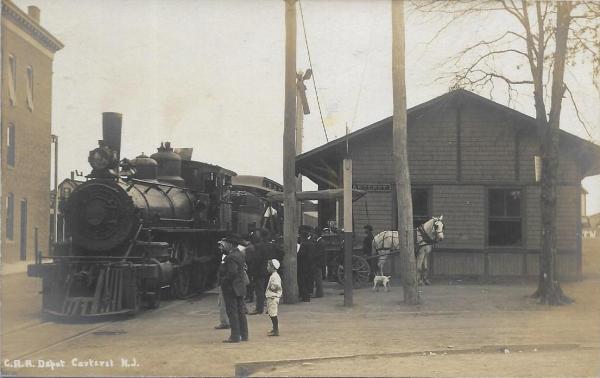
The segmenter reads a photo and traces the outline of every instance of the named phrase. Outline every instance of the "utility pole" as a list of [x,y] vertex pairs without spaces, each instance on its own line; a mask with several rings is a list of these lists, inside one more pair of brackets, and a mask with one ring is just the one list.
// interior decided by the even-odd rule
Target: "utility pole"
[[285,95],[284,118],[283,153],[284,214],[284,228],[283,233],[284,241],[283,284],[283,302],[289,304],[298,302],[297,268],[297,237],[298,229],[297,214],[295,162],[296,152],[295,140],[296,124],[296,6],[296,0],[285,0],[285,6]]
[[353,287],[354,281],[352,265],[353,240],[352,207],[352,161],[348,155],[343,161],[343,194],[344,216],[343,215],[344,238],[344,306],[349,307],[353,305]]
[[404,303],[414,305],[420,302],[417,288],[416,275],[416,265],[414,251],[412,201],[407,149],[407,122],[406,99],[405,64],[405,37],[404,14],[404,0],[392,0],[391,8],[392,16],[392,51],[393,97],[393,162],[397,201],[398,217],[398,234],[400,242],[400,271],[403,287]]
[[[310,114],[310,110],[308,104],[306,94],[306,86],[303,81],[310,79],[313,70],[309,69],[305,73],[298,71],[296,78],[297,93],[296,104],[296,117],[295,140],[296,154],[298,155],[302,153],[303,149],[303,125],[304,115]],[[302,226],[303,220],[303,212],[302,201],[298,205],[298,224]],[[296,188],[297,192],[302,192],[302,174],[297,176]]]

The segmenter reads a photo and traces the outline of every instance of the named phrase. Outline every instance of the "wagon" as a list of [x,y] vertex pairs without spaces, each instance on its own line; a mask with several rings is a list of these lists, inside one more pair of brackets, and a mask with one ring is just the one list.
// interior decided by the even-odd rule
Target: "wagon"
[[[328,280],[336,281],[342,284],[344,283],[344,237],[343,233],[335,232],[323,232],[321,241],[323,250],[326,256],[327,276]],[[371,260],[375,265],[377,256],[366,256],[363,254],[362,245],[353,243],[353,253],[352,257],[353,277],[354,287],[361,287],[369,282],[372,270],[371,265]]]

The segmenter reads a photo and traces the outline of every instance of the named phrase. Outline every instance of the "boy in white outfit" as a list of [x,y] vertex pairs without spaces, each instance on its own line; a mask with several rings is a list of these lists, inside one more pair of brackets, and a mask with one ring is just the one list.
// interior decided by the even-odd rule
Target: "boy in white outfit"
[[282,292],[281,278],[277,272],[280,266],[279,260],[273,259],[268,261],[267,271],[271,274],[267,286],[265,293],[267,309],[267,312],[272,322],[273,328],[268,334],[268,336],[279,336],[278,321],[278,305]]

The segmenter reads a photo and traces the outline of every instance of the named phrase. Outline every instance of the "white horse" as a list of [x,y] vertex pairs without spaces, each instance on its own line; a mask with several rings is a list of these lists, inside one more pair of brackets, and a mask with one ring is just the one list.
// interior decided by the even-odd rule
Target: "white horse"
[[[433,217],[416,229],[416,237],[414,245],[415,249],[418,279],[418,283],[429,285],[430,283],[427,276],[428,272],[428,257],[435,243],[442,241],[444,237],[444,225],[442,221],[443,215],[438,218]],[[372,256],[379,256],[377,264],[379,268],[379,275],[383,275],[383,267],[387,259],[388,255],[399,250],[400,243],[398,231],[383,231],[374,236],[372,244]]]

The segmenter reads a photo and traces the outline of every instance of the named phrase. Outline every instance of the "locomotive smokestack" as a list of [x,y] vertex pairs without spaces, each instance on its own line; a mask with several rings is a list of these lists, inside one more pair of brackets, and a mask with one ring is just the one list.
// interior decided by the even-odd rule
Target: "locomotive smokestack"
[[122,126],[122,114],[113,112],[103,112],[102,117],[103,139],[105,144],[117,153],[117,162],[120,161],[121,134]]

